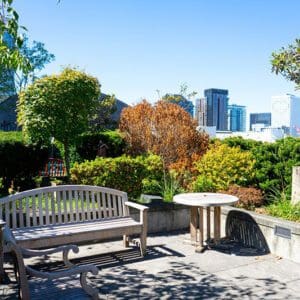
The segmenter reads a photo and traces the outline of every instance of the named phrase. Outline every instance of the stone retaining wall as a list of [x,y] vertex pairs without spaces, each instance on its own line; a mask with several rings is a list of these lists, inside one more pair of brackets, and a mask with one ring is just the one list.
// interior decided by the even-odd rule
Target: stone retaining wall
[[[274,254],[300,263],[300,223],[292,222],[269,216],[259,214],[240,209],[225,206],[222,210],[222,236],[226,235],[226,226],[227,216],[235,215],[235,219],[233,220],[236,224],[235,228],[244,228],[243,232],[235,230],[230,230],[231,227],[227,224],[227,234],[229,233],[232,238],[249,246],[260,247],[263,243],[258,239],[263,239],[266,244],[269,251]],[[148,223],[148,233],[170,232],[177,230],[189,230],[190,208],[184,206],[171,203],[159,203],[155,204],[146,204],[149,206]],[[230,214],[231,210],[236,212]]]

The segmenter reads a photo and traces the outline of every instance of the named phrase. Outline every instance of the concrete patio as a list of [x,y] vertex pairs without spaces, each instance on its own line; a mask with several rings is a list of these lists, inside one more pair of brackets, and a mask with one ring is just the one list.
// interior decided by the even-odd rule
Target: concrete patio
[[[98,287],[102,299],[240,299],[300,299],[300,264],[295,263],[270,254],[262,255],[255,249],[242,247],[232,242],[227,242],[224,248],[217,250],[210,250],[200,254],[194,252],[194,247],[187,242],[189,234],[180,232],[159,235],[151,235],[148,240],[148,255],[142,259],[137,248],[123,249],[121,241],[81,246],[79,254],[74,255],[76,263],[92,263],[98,266],[100,270],[98,277],[90,277],[91,282]],[[34,278],[30,278],[30,287],[32,294],[32,299],[89,299],[80,287],[78,278],[75,277],[52,281],[47,281]],[[7,264],[6,268],[11,278],[11,284],[0,286],[0,299],[17,299],[17,290],[11,264]],[[55,269],[61,267],[61,261],[53,262],[55,257],[51,257],[50,268]],[[36,260],[29,263],[39,264],[39,269],[45,267]]]

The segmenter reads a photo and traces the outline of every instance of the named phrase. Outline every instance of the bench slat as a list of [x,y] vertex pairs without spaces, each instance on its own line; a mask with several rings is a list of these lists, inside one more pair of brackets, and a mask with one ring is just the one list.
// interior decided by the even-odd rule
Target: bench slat
[[74,191],[75,201],[76,217],[76,221],[80,222],[78,221],[80,221],[79,209],[79,205],[78,201],[79,203],[78,196],[78,191]]
[[109,217],[108,216],[107,212],[106,199],[106,193],[102,192],[101,194],[102,202],[102,208],[103,218]]
[[30,212],[29,199],[30,201],[29,197],[27,197],[25,198],[26,214],[26,227],[30,227],[31,225],[30,214],[31,216]]
[[86,218],[85,217],[84,200],[84,197],[82,189],[79,194],[80,195],[81,209],[81,219],[83,222]]
[[50,224],[49,215],[49,204],[48,193],[43,194],[45,195],[45,223],[46,225]]
[[100,219],[102,218],[101,211],[101,203],[100,194],[101,193],[97,192],[97,204],[98,212],[97,210],[98,215],[97,218]]
[[43,225],[44,224],[43,217],[43,211],[42,198],[43,194],[39,194],[38,197],[38,203],[39,219],[39,225]]
[[69,221],[72,222],[74,221],[73,208],[73,197],[72,193],[73,194],[71,190],[69,190],[68,193],[69,208],[70,208],[69,214],[70,218]]
[[13,229],[21,227],[40,226],[54,224],[59,224],[73,222],[78,222],[109,218],[113,217],[124,216],[124,211],[123,202],[127,200],[126,193],[108,188],[89,186],[74,185],[70,186],[62,186],[41,188],[29,191],[21,192],[1,199],[2,203],[0,206],[0,215],[7,223]]
[[51,222],[52,224],[56,224],[56,218],[55,203],[55,193],[50,193],[51,197],[50,202],[51,200]]
[[62,222],[62,218],[61,203],[61,193],[59,190],[56,195],[57,197],[57,207],[58,219],[58,223],[61,224]]
[[92,191],[91,193],[92,203],[92,219],[95,220],[97,219],[96,211],[95,198],[95,192]]
[[85,192],[86,197],[87,213],[87,220],[91,220],[91,216],[90,203],[90,192],[88,191]]
[[108,206],[108,216],[111,217],[112,217],[112,205],[111,201],[112,203],[111,195],[107,194],[106,194]]
[[62,222],[66,223],[68,222],[68,218],[67,203],[66,196],[66,192],[67,191],[63,190],[63,205],[64,217],[64,221]]
[[55,225],[50,225],[38,226],[34,228],[22,228],[13,230],[14,235],[17,240],[26,240],[30,239],[33,240],[52,236],[63,235],[70,235],[78,233],[86,232],[90,232],[102,230],[107,230],[111,228],[117,228],[127,226],[136,226],[140,228],[141,224],[129,217],[124,217],[120,218],[115,218],[104,220],[89,221],[78,223],[71,223]]
[[31,198],[32,202],[32,214],[33,222],[33,226],[37,226],[37,222],[36,209],[36,196],[32,196]]
[[19,202],[19,207],[18,211],[19,217],[19,227],[24,227],[24,223],[23,208],[23,199],[20,199]]
[[17,228],[17,224],[16,211],[16,201],[13,201],[12,204],[12,228],[15,229]]

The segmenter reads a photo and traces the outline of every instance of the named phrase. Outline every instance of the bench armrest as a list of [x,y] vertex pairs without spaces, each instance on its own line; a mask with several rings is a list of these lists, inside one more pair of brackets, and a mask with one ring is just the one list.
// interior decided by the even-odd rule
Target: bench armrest
[[146,226],[147,220],[147,212],[149,208],[146,206],[136,203],[128,201],[126,201],[125,204],[126,207],[127,205],[127,213],[129,216],[129,211],[128,207],[131,207],[136,209],[140,211],[140,223],[141,223],[145,226]]
[[134,202],[127,201],[126,200],[125,205],[136,209],[142,211],[150,209],[148,207]]

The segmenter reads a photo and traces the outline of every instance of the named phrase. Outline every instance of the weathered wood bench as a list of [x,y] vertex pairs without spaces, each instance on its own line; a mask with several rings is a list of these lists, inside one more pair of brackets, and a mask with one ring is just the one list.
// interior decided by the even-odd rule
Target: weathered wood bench
[[[146,252],[147,224],[147,207],[133,202],[129,202],[125,192],[107,188],[94,186],[76,185],[63,185],[61,186],[40,188],[22,192],[0,199],[0,217],[11,230],[17,245],[23,248],[34,249],[54,247],[62,245],[93,241],[96,240],[104,240],[123,236],[124,246],[128,248],[131,235],[138,235],[140,239],[140,249],[142,257]],[[3,253],[12,250],[4,244],[4,252],[0,244],[0,275],[3,274]],[[129,215],[129,206],[140,211],[140,220],[136,221]],[[0,239],[3,240],[3,235]]]

